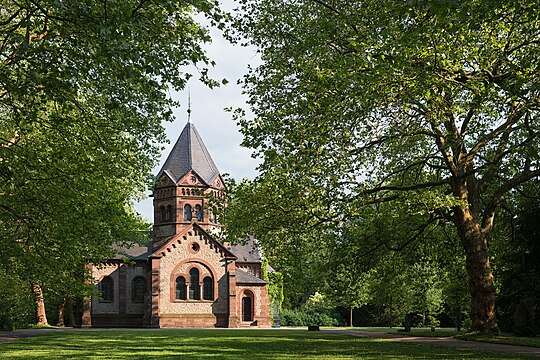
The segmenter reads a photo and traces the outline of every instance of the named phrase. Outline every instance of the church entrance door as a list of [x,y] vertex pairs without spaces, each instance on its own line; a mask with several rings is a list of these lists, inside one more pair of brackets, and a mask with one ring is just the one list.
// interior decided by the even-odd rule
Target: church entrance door
[[252,307],[253,309],[252,302],[252,297],[246,294],[242,299],[242,321],[253,321],[253,314]]

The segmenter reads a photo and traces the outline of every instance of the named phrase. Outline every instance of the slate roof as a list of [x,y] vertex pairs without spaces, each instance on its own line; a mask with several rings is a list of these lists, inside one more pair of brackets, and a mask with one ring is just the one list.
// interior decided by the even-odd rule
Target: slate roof
[[143,245],[134,243],[129,246],[119,246],[117,245],[113,246],[117,254],[114,258],[115,260],[124,259],[126,258],[130,260],[147,260],[149,255],[151,254],[151,243],[147,243]]
[[236,283],[239,284],[260,285],[265,285],[267,282],[257,277],[242,270],[238,269],[236,269]]
[[242,244],[230,246],[230,250],[233,254],[237,256],[237,262],[262,262],[262,260],[258,245],[253,237],[249,237],[243,241]]
[[162,168],[158,173],[155,179],[155,183],[165,171],[171,177],[175,184],[190,171],[193,170],[198,174],[207,185],[211,185],[217,176],[219,176],[219,171],[216,166],[194,125],[190,123],[187,123]]

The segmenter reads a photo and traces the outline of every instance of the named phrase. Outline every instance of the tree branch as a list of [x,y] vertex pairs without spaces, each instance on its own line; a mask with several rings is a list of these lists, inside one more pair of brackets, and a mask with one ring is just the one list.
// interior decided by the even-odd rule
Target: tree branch
[[482,230],[484,233],[488,233],[492,230],[493,226],[494,218],[497,208],[501,205],[502,200],[504,196],[508,191],[525,182],[535,177],[540,176],[540,169],[525,171],[517,175],[503,183],[499,186],[491,197],[491,199],[485,209],[483,218],[482,223]]

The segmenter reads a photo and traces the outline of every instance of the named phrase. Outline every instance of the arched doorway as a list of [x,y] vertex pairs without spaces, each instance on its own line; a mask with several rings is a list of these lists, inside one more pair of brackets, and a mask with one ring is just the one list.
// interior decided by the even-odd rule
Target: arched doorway
[[250,291],[245,291],[242,300],[242,321],[248,322],[253,321],[253,293]]

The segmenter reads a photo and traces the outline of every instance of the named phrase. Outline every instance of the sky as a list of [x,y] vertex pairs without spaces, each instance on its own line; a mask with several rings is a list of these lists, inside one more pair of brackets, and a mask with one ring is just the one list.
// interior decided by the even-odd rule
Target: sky
[[[247,97],[243,95],[241,86],[237,85],[237,81],[246,73],[248,64],[255,66],[260,63],[260,59],[254,49],[231,44],[221,36],[220,31],[216,29],[211,29],[212,43],[205,46],[209,58],[215,61],[217,65],[209,70],[210,77],[219,80],[225,78],[230,82],[218,88],[210,89],[199,81],[196,70],[190,68],[191,72],[196,71],[183,92],[171,92],[171,96],[182,104],[179,108],[174,109],[175,122],[164,124],[169,144],[162,144],[165,148],[162,152],[158,166],[154,168],[153,173],[157,174],[175,143],[187,121],[188,88],[191,99],[191,121],[196,127],[213,159],[221,173],[228,173],[232,177],[238,180],[246,177],[252,179],[257,175],[256,168],[259,162],[251,157],[252,150],[241,147],[242,137],[236,124],[232,118],[232,113],[225,111],[224,108],[236,108],[241,107],[248,110],[246,103]],[[135,209],[149,221],[153,223],[153,213],[152,198],[148,198],[135,204]],[[226,10],[231,10],[234,6],[232,0],[224,0],[221,7]]]

